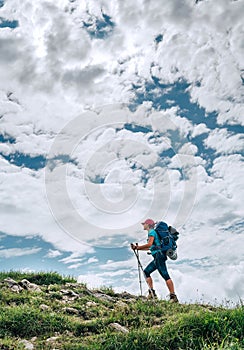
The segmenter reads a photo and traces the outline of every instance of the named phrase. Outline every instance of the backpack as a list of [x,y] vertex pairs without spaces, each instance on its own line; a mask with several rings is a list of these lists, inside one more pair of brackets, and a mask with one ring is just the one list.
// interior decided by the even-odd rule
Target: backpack
[[177,246],[176,242],[178,239],[179,233],[174,227],[170,226],[168,226],[165,222],[161,221],[156,224],[155,228],[154,228],[160,240],[160,247],[161,251],[166,253],[167,256],[173,260],[177,260],[177,254],[176,250]]

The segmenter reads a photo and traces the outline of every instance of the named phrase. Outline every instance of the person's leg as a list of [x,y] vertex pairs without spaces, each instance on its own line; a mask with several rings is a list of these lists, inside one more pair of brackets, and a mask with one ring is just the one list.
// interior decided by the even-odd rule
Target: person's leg
[[166,264],[166,260],[163,254],[158,253],[155,260],[155,264],[160,274],[164,279],[166,283],[166,285],[170,293],[170,301],[178,302],[178,300],[174,290],[174,286],[173,282],[168,273]]
[[148,285],[149,289],[149,293],[148,298],[152,298],[157,297],[154,289],[153,288],[153,280],[150,275],[151,275],[152,271],[153,272],[157,269],[155,263],[154,259],[153,261],[150,262],[144,270],[144,274],[146,278],[146,281]]
[[166,284],[170,293],[174,294],[175,293],[174,289],[174,285],[172,279],[168,279],[167,281],[166,279]]
[[152,271],[153,273],[157,268],[155,264],[155,261],[154,260],[152,261],[148,264],[144,270],[144,274],[146,278],[146,280],[149,286],[149,288],[153,288],[153,281],[150,275],[151,275]]
[[153,289],[153,281],[151,277],[147,277],[146,280],[148,285],[150,289]]

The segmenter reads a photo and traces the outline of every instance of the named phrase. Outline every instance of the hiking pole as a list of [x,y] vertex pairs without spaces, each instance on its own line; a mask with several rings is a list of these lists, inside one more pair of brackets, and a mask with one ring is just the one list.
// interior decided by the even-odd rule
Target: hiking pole
[[[142,297],[142,284],[141,275],[141,271],[139,262],[140,262],[139,256],[139,252],[137,249],[137,253],[134,249],[134,251],[138,261],[138,268],[139,282],[141,295]],[[138,245],[138,243],[135,244]]]
[[[155,299],[155,297],[154,292],[151,287],[150,287],[148,282],[147,280],[147,276],[145,274],[143,267],[139,258],[139,253],[137,249],[137,253],[134,248],[133,250],[138,262],[138,272],[140,267],[141,271],[142,270],[144,278],[147,284],[151,295],[152,295],[154,301]],[[141,287],[141,279],[140,281],[140,289]],[[131,247],[133,244],[134,243],[131,243]],[[141,292],[142,294],[142,289]],[[138,245],[137,243],[136,245]]]
[[[133,251],[137,259],[138,265],[139,282],[140,286],[141,295],[142,297],[142,288],[141,273],[141,269],[144,273],[139,257],[139,255],[138,251],[136,252],[133,248]],[[145,275],[144,276],[145,278]]]

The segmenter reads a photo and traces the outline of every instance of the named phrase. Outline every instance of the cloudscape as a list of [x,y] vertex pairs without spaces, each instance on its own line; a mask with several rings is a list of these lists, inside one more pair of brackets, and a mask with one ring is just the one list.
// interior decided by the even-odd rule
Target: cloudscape
[[[130,248],[130,242],[144,243],[147,238],[140,223],[148,217],[158,221],[163,220],[177,228],[180,233],[177,261],[168,261],[168,267],[181,301],[221,302],[225,300],[238,301],[244,297],[243,226],[243,181],[244,69],[243,0],[187,0],[155,1],[143,0],[127,1],[79,0],[34,1],[0,0],[0,239],[0,258],[1,270],[42,271],[56,271],[73,276],[92,287],[110,286],[117,290],[139,294],[137,262]],[[155,273],[155,288],[162,299],[166,298],[167,292],[161,278]],[[152,258],[140,251],[141,264],[146,265]]]

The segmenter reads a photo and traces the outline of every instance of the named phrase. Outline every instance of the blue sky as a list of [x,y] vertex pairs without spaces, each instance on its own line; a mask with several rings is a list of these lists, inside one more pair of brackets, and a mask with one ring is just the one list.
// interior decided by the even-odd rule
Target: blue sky
[[96,247],[94,252],[85,254],[80,260],[81,262],[78,271],[68,268],[74,264],[69,259],[71,252],[58,252],[55,248],[55,246],[47,242],[43,241],[41,237],[36,236],[27,238],[1,234],[1,271],[19,270],[22,271],[57,271],[63,275],[71,275],[77,278],[80,273],[85,274],[87,273],[87,267],[89,264],[89,271],[94,272],[98,271],[100,263],[104,264],[109,260],[118,261],[121,259],[128,259],[130,256],[130,252],[126,249],[122,248],[120,249],[102,248]]
[[[167,263],[181,301],[203,300],[213,302],[217,293],[219,301],[230,298],[236,302],[244,293],[240,277],[243,273],[243,254],[239,243],[243,233],[243,62],[243,43],[241,9],[242,2],[225,0],[217,6],[213,1],[156,2],[150,6],[145,2],[116,1],[111,4],[89,0],[81,4],[77,1],[60,0],[54,4],[47,0],[44,10],[42,1],[18,3],[0,0],[0,163],[1,216],[0,221],[0,261],[2,270],[56,271],[76,277],[90,286],[109,285],[116,289],[139,293],[136,260],[129,246],[130,242],[145,242],[146,238],[140,223],[147,217],[166,221],[180,230],[178,261]],[[168,290],[155,272],[155,287],[160,297],[165,298]],[[151,260],[148,255],[141,253],[142,264],[146,265]]]

